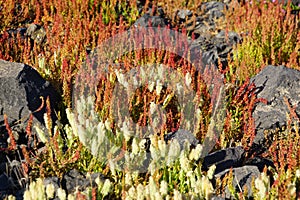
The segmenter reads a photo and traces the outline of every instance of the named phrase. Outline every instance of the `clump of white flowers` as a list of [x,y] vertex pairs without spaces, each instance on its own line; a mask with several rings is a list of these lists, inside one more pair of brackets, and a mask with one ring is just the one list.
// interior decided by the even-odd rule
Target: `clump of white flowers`
[[262,174],[261,172],[261,176],[255,179],[255,188],[259,191],[256,194],[256,196],[260,199],[265,199],[266,197],[268,191],[269,193],[270,187],[270,181],[268,176],[263,172]]

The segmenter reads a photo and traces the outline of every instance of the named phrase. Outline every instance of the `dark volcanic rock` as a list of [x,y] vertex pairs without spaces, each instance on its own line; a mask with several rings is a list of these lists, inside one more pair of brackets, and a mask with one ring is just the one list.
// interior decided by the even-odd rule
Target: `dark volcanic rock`
[[5,115],[7,115],[8,121],[12,129],[16,133],[16,137],[22,138],[24,133],[31,113],[32,113],[34,117],[33,124],[38,125],[44,125],[44,119],[43,119],[46,108],[46,102],[40,111],[37,111],[42,104],[42,99],[39,97],[43,97],[45,103],[48,96],[49,97],[52,111],[51,116],[53,123],[57,120],[57,118],[54,111],[60,101],[60,98],[58,94],[48,81],[46,81],[40,76],[38,72],[28,65],[17,63],[8,62],[0,59],[0,120],[0,130],[2,143],[7,139],[7,134],[4,138],[3,135],[6,131],[5,125],[3,120]]
[[75,170],[71,170],[71,171],[65,174],[63,178],[63,183],[62,181],[63,186],[66,190],[69,193],[74,192],[77,187],[78,187],[79,190],[82,191],[86,188],[91,186],[95,187],[96,185],[95,180],[97,177],[102,178],[103,178],[103,175],[99,173],[95,173],[93,174],[89,177],[86,176],[88,175],[78,172],[80,171]]
[[258,103],[255,108],[253,113],[257,134],[255,138],[254,143],[259,144],[263,144],[264,140],[264,130],[280,128],[286,125],[287,119],[287,113],[290,113],[289,109],[284,100],[285,97],[292,106],[296,106],[296,112],[299,116],[300,110],[300,72],[296,70],[290,69],[283,66],[273,66],[269,65],[264,68],[261,72],[251,79],[251,80],[255,85],[257,89],[257,98],[263,98],[267,100],[267,104],[262,103]]
[[180,129],[175,132],[168,134],[164,136],[165,141],[167,141],[175,139],[177,140],[181,148],[182,149],[183,149],[185,141],[188,141],[192,148],[197,146],[197,145],[199,142],[199,140],[189,131],[181,129]]
[[7,190],[11,187],[12,183],[9,179],[9,177],[4,173],[0,175],[0,192],[2,192]]
[[238,147],[230,148],[225,149],[214,152],[204,157],[204,159],[202,165],[203,170],[207,170],[210,166],[215,165],[216,167],[215,172],[216,174],[221,172],[227,169],[229,169],[233,167],[237,167],[242,165],[243,161],[243,157],[244,151],[243,147],[239,146]]
[[93,173],[89,176],[85,173],[81,173],[74,169],[65,174],[63,177],[61,181],[58,177],[49,177],[44,180],[43,183],[46,186],[50,184],[54,185],[55,193],[55,199],[59,199],[57,193],[57,188],[61,188],[65,190],[67,194],[74,194],[76,190],[83,191],[87,188],[90,187],[96,187],[96,183],[95,181],[98,177],[101,181],[105,181],[104,175],[103,175],[99,173]]
[[221,63],[223,68],[224,68],[229,65],[228,64],[228,54],[232,60],[233,56],[233,52],[232,54],[233,47],[237,44],[242,42],[242,38],[236,33],[231,31],[226,34],[225,31],[221,31],[216,35],[215,36],[203,37],[201,36],[192,42],[191,47],[196,56],[197,55],[202,55],[202,62],[204,66],[213,64],[214,66],[218,66],[220,61]]
[[260,171],[262,172],[265,167],[270,167],[275,168],[275,167],[274,163],[270,160],[265,158],[255,157],[254,158],[248,159],[245,163],[245,165],[248,165],[257,166]]
[[157,11],[157,15],[153,15],[152,10],[153,9],[151,9],[141,17],[139,19],[138,18],[134,24],[135,27],[164,27],[168,25],[168,20],[165,18],[163,10],[160,8],[158,8]]
[[[246,187],[248,192],[248,197],[251,197],[253,193],[252,192],[252,180],[257,178],[260,176],[260,172],[256,166],[242,166],[244,167],[233,168],[233,188],[234,186],[236,192],[240,192],[244,191]],[[216,179],[217,178],[221,178],[222,179],[228,172],[229,174],[230,169],[228,169],[226,170],[214,175]],[[225,198],[232,198],[232,196],[227,186],[222,196],[225,196]]]
[[209,15],[209,19],[217,19],[221,17],[224,17],[224,10],[229,8],[228,7],[225,3],[224,3],[216,1],[209,1],[211,2],[206,2],[201,5],[201,9],[208,15]]

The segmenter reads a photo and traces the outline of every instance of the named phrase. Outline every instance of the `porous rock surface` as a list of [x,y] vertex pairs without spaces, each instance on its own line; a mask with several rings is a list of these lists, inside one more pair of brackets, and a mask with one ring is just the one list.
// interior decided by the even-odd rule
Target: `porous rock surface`
[[[248,192],[248,197],[249,199],[252,195],[252,181],[259,177],[260,173],[259,169],[255,166],[243,166],[241,167],[233,168],[232,171],[233,176],[232,185],[236,192],[240,192],[245,191],[246,188]],[[224,193],[220,196],[225,199],[229,199],[234,198],[231,194],[227,186],[226,185]],[[230,168],[219,173],[215,174],[215,178],[219,178],[224,177],[228,172],[229,174]]]
[[262,98],[267,100],[267,104],[262,103],[258,103],[255,108],[253,114],[255,121],[256,131],[257,133],[254,142],[258,144],[264,144],[264,131],[272,129],[281,128],[286,125],[288,120],[287,116],[290,112],[289,108],[284,99],[286,98],[291,106],[291,107],[296,106],[296,112],[299,116],[300,112],[300,72],[297,70],[287,68],[283,66],[272,66],[267,66],[259,73],[251,79],[251,82],[255,84],[256,88],[257,98]]
[[[192,57],[197,58],[201,55],[201,60],[204,66],[211,66],[211,65],[216,67],[221,63],[224,69],[228,64],[228,55],[233,59],[233,55],[232,51],[235,44],[241,43],[242,39],[240,35],[230,30],[227,34],[224,30],[218,30],[217,25],[217,20],[224,17],[224,10],[228,9],[228,5],[222,2],[212,1],[210,2],[206,2],[201,5],[198,10],[201,15],[198,15],[189,10],[177,10],[176,14],[179,19],[177,25],[182,24],[182,28],[184,28],[195,35],[195,39],[190,41],[191,43],[191,48],[193,53]],[[150,9],[134,23],[133,27],[163,27],[167,26],[171,27],[170,20],[166,16],[162,8],[158,8],[158,11],[153,14],[152,9]],[[194,14],[196,18],[193,20],[192,18]]]
[[46,111],[46,99],[49,98],[52,111],[51,114],[52,121],[55,122],[57,118],[54,111],[57,107],[57,105],[60,101],[60,97],[53,87],[48,81],[44,80],[36,70],[27,65],[19,63],[14,63],[2,60],[0,60],[0,116],[1,120],[0,127],[1,133],[5,132],[6,128],[3,119],[5,114],[7,117],[11,128],[19,133],[25,132],[28,121],[31,113],[34,117],[33,124],[42,126],[45,124],[44,119],[44,115]]
[[[54,111],[60,101],[60,97],[51,84],[47,81],[43,79],[37,71],[28,65],[0,60],[0,139],[0,147],[5,149],[10,146],[8,133],[4,119],[4,115],[6,115],[10,127],[16,141],[17,149],[20,149],[20,145],[25,145],[29,148],[34,148],[33,140],[30,143],[26,134],[26,128],[28,124],[30,115],[33,114],[32,126],[38,126],[45,132],[45,128],[44,115],[46,111],[46,100],[49,96],[51,109],[52,109],[51,116],[52,121],[55,122],[57,118]],[[21,162],[16,160],[14,154],[7,154],[2,151],[0,155],[0,198],[4,197],[19,189],[24,186],[24,181],[20,182]],[[33,128],[31,131],[32,137],[37,132]],[[20,190],[14,195],[18,195],[19,192],[22,197],[22,190]],[[42,102],[41,96],[44,100],[44,105]]]

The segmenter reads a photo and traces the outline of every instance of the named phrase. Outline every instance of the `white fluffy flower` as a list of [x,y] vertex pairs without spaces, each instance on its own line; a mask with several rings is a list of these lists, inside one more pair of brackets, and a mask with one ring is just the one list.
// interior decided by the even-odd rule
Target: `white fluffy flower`
[[144,199],[145,197],[145,189],[143,185],[141,184],[139,184],[136,189],[137,193],[136,191],[137,195],[136,197],[138,198],[136,199]]
[[157,111],[158,105],[153,102],[150,102],[150,114],[152,115]]
[[177,82],[176,87],[178,94],[183,94],[184,88],[181,83],[178,83]]
[[161,195],[167,195],[168,193],[168,183],[164,180],[162,180],[160,184],[160,191]]
[[178,191],[175,189],[174,190],[174,200],[179,200],[183,199],[182,196],[182,194]]
[[147,140],[146,139],[142,139],[139,144],[139,149],[142,150],[146,150],[146,146]]
[[130,200],[135,198],[137,195],[136,194],[136,190],[134,186],[130,187],[130,188],[127,193],[128,195],[127,194],[126,199]]
[[190,88],[190,85],[192,81],[191,74],[190,73],[186,73],[185,78],[185,82],[188,88],[189,86]]
[[168,153],[166,162],[167,164],[167,166],[169,166],[179,157],[180,153],[180,145],[176,139],[172,140],[171,140]]
[[190,164],[189,160],[184,153],[185,152],[181,152],[180,157],[180,162],[181,168],[184,169],[182,170],[186,172],[190,171]]
[[151,81],[149,81],[148,86],[149,91],[152,92],[154,90],[155,82]]
[[195,147],[197,148],[192,149],[189,155],[189,158],[192,162],[193,160],[197,161],[199,159],[202,152],[203,147],[201,146],[203,145],[199,144]]
[[125,175],[125,184],[130,186],[132,183],[132,178],[130,173],[128,171]]
[[152,176],[150,176],[149,179],[149,186],[148,184],[150,191],[154,193],[155,192],[157,192],[157,186]]
[[161,91],[163,87],[162,82],[161,84],[160,80],[157,80],[156,85],[156,91],[157,95],[160,95]]
[[158,192],[157,191],[154,195],[154,199],[157,200],[163,200],[163,199],[160,193]]
[[208,172],[207,173],[207,177],[211,180],[213,177],[216,167],[216,165],[212,165],[211,167],[210,165]]
[[24,200],[31,200],[32,198],[31,199],[31,194],[29,190],[27,190],[25,191],[23,196]]
[[70,200],[76,200],[76,198],[74,194],[68,194],[68,195],[67,199]]
[[214,189],[211,183],[208,179],[207,177],[203,176],[202,175],[201,182],[201,191],[203,195],[205,198],[206,199],[210,199],[214,192]]
[[261,176],[260,177],[255,179],[255,186],[257,190],[258,188],[258,194],[259,198],[265,198],[267,192],[269,191],[270,187],[270,182],[268,177],[265,173],[261,173]]
[[106,120],[105,123],[105,128],[110,131],[112,131],[111,128],[111,124],[109,120]]
[[48,184],[46,187],[46,192],[47,198],[51,198],[50,199],[54,198],[55,188],[53,184]]
[[109,193],[112,186],[112,184],[109,179],[106,179],[101,190],[101,192],[103,195],[104,196],[108,195],[108,193]]
[[124,74],[119,72],[118,70],[115,70],[115,73],[120,84],[121,84],[126,88],[128,88],[128,83]]
[[296,172],[296,177],[299,178],[300,176],[300,169],[297,169]]
[[67,108],[66,111],[67,117],[70,124],[72,128],[73,132],[74,135],[77,136],[78,136],[77,128],[74,118],[74,114],[72,113],[70,108]]
[[166,157],[167,150],[167,146],[165,142],[166,141],[160,140],[158,142],[158,146],[160,153],[161,157]]
[[65,190],[61,189],[63,188],[58,188],[57,193],[58,196],[60,200],[66,200],[66,194]]
[[137,142],[137,140],[135,137],[132,142],[132,153],[133,155],[137,155],[139,152],[139,146]]
[[261,180],[263,179],[257,178],[255,181],[255,187],[258,191],[258,192],[257,194],[260,199],[264,199],[266,195],[266,191],[267,191],[263,181]]
[[122,125],[121,130],[123,133],[126,141],[129,141],[132,135],[132,132],[129,128],[128,122],[127,124],[125,120],[123,123],[123,127]]

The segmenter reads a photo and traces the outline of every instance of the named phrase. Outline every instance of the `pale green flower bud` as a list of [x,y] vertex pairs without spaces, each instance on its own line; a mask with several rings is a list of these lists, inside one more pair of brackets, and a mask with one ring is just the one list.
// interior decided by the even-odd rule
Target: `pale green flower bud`
[[294,183],[290,183],[290,185],[289,183],[287,187],[290,194],[290,196],[294,196],[296,193],[296,187]]
[[41,142],[46,143],[48,140],[43,130],[42,131],[38,125],[33,126],[35,127],[36,131],[38,136],[41,141]]
[[49,133],[52,128],[52,122],[51,118],[49,119],[47,114],[45,112],[44,117],[44,119],[45,125],[48,131],[49,131]]
[[103,196],[107,196],[109,193],[112,186],[112,184],[109,179],[106,179],[101,190],[101,194],[102,192]]
[[213,166],[210,166],[208,171],[207,174],[208,179],[210,179],[210,181],[213,177],[216,167],[216,165],[211,165]]

